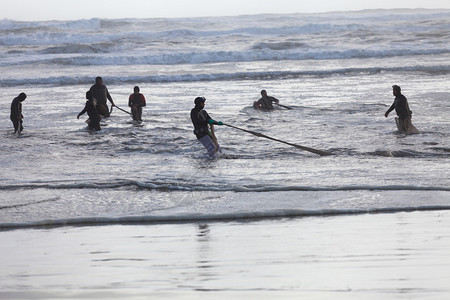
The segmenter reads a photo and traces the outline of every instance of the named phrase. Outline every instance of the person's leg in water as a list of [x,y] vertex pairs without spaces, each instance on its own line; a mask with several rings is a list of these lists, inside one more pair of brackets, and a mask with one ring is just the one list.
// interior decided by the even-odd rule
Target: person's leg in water
[[212,140],[215,145],[216,149],[216,153],[219,152],[221,152],[221,149],[216,136],[215,135],[215,129],[213,124],[210,124],[210,136]]
[[14,133],[16,133],[20,134],[22,132],[23,128],[22,122],[23,123],[21,119],[11,119],[12,122],[14,127]]
[[[213,158],[217,155],[216,154],[218,151],[215,144],[209,135],[207,135],[203,137],[199,139],[199,140],[207,150],[208,154],[211,158]],[[219,148],[220,150],[220,147]]]
[[142,121],[141,117],[142,115],[142,109],[141,107],[133,106],[131,107],[132,115],[133,120],[138,121]]
[[142,107],[139,107],[137,108],[136,117],[138,121],[142,121]]
[[88,125],[90,130],[96,131],[100,131],[101,130],[100,123],[100,119],[92,118],[94,119],[90,119],[90,121]]
[[13,122],[14,129],[14,133],[16,133],[18,131],[19,127],[19,120],[17,119],[12,119],[11,117],[12,124]]

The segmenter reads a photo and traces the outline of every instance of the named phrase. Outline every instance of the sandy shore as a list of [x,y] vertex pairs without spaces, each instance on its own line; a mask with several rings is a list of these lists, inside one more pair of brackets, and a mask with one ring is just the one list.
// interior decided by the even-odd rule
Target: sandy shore
[[0,232],[0,263],[2,267],[0,278],[0,299],[154,299],[163,298],[192,299],[247,299],[259,297],[266,299],[419,299],[444,299],[450,296],[450,211],[427,211],[419,212],[277,219],[243,222],[216,222],[196,224],[152,224],[22,229]]

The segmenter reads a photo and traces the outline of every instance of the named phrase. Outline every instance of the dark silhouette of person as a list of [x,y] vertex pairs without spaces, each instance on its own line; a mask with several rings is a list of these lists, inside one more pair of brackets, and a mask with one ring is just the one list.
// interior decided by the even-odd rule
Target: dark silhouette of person
[[267,110],[271,110],[274,109],[273,103],[279,103],[279,100],[274,97],[270,96],[268,96],[266,90],[261,90],[261,96],[262,96],[259,100],[254,102],[254,108],[259,109]]
[[412,123],[411,118],[412,120],[412,112],[409,108],[409,105],[407,99],[401,92],[401,87],[397,85],[392,85],[394,97],[395,95],[394,103],[390,107],[385,113],[385,117],[387,118],[390,112],[395,109],[398,119],[396,121],[399,132],[400,131],[408,134],[419,133],[419,132]]
[[223,122],[213,120],[209,115],[204,108],[206,99],[203,97],[198,97],[194,99],[195,107],[191,111],[191,119],[194,126],[194,133],[199,141],[201,142],[208,152],[209,156],[213,159],[217,153],[221,151],[221,149],[219,145],[211,127],[214,125],[223,125]]
[[14,128],[14,133],[20,134],[22,132],[23,128],[23,123],[22,106],[22,102],[26,99],[27,95],[23,92],[18,95],[18,96],[14,98],[11,104],[11,109],[10,118],[13,124]]
[[95,84],[91,86],[90,90],[93,94],[93,96],[97,101],[97,109],[100,115],[105,116],[103,117],[108,117],[110,116],[110,112],[107,104],[107,100],[109,100],[112,106],[115,106],[114,102],[107,88],[103,83],[102,77],[98,76],[95,80]]
[[82,115],[87,112],[87,113],[89,117],[88,122],[88,126],[90,130],[98,131],[101,130],[100,123],[101,117],[98,111],[96,103],[97,102],[93,95],[91,91],[87,91],[86,94],[86,98],[87,100],[84,109],[77,115],[77,119],[79,119],[81,115]]
[[137,85],[134,88],[134,93],[129,96],[128,106],[131,108],[132,116],[133,120],[140,121],[142,121],[142,107],[146,106],[146,100],[143,94],[140,93],[140,89]]

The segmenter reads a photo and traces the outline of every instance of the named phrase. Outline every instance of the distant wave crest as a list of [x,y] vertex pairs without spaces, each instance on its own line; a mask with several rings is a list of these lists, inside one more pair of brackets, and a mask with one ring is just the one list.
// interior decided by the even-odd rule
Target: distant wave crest
[[[220,63],[269,61],[324,60],[380,58],[402,56],[441,55],[450,54],[450,48],[418,49],[355,49],[313,49],[301,43],[280,42],[274,43],[259,43],[252,46],[250,50],[191,51],[185,52],[172,52],[168,51],[156,54],[134,53],[114,53],[115,44],[106,43],[80,44],[73,44],[48,47],[38,51],[40,55],[29,55],[20,59],[0,60],[0,66],[10,66],[39,64],[73,66],[116,66],[139,65],[170,65]],[[23,50],[9,50],[9,54],[24,54]]]
[[[446,66],[414,66],[386,68],[381,67],[361,68],[351,68],[324,70],[283,71],[249,72],[215,73],[184,74],[166,75],[159,75],[109,76],[108,79],[109,84],[142,82],[155,83],[182,82],[222,81],[231,80],[263,80],[286,79],[306,77],[321,77],[325,78],[330,76],[343,75],[375,74],[385,72],[389,72],[393,73],[400,72],[424,72],[433,75],[443,75],[450,74],[450,65]],[[69,75],[65,76],[55,76],[36,78],[4,79],[0,79],[0,86],[5,87],[11,86],[34,85],[61,85],[59,86],[83,84],[87,85],[92,83],[92,76],[84,76]]]

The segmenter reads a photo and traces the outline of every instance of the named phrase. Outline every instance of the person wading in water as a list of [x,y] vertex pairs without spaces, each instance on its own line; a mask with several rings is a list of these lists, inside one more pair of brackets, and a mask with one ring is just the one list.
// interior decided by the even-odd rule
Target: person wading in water
[[201,142],[208,152],[208,155],[212,158],[214,158],[218,152],[221,152],[221,149],[218,143],[213,130],[213,125],[223,125],[222,121],[216,121],[211,118],[208,113],[204,110],[206,98],[202,97],[198,97],[194,99],[195,107],[191,111],[191,119],[194,126],[194,133],[199,141]]
[[401,88],[397,85],[393,85],[393,94],[395,97],[394,103],[391,106],[385,113],[385,117],[387,118],[390,112],[395,109],[397,116],[396,120],[397,126],[399,131],[407,134],[420,133],[417,129],[412,123],[411,118],[412,120],[412,112],[409,108],[408,102],[406,97],[401,93]]
[[261,95],[262,97],[257,101],[255,101],[253,105],[255,109],[269,110],[273,110],[274,108],[273,103],[279,104],[279,100],[274,97],[270,96],[268,96],[266,90],[261,90]]
[[133,120],[138,121],[142,121],[142,107],[146,106],[146,100],[143,94],[140,93],[140,89],[137,85],[134,88],[134,93],[129,96],[128,106],[131,108],[132,116]]
[[97,109],[100,115],[104,117],[108,117],[110,116],[110,112],[107,105],[107,99],[109,100],[113,108],[115,106],[114,102],[107,88],[103,83],[102,77],[96,77],[95,82],[95,84],[91,86],[90,91],[92,92],[93,96],[97,101]]
[[26,94],[22,92],[15,98],[13,100],[11,104],[11,109],[10,118],[13,124],[14,128],[14,133],[20,135],[23,129],[23,127],[22,102],[26,99],[27,95]]
[[90,130],[97,131],[101,130],[100,123],[101,117],[97,109],[96,99],[94,98],[92,92],[87,90],[86,94],[86,98],[87,100],[84,109],[77,115],[77,119],[79,119],[81,115],[82,115],[87,112],[87,113],[89,117],[88,121],[88,126]]

